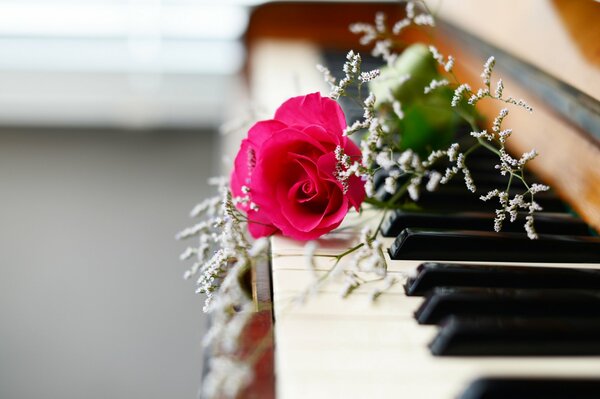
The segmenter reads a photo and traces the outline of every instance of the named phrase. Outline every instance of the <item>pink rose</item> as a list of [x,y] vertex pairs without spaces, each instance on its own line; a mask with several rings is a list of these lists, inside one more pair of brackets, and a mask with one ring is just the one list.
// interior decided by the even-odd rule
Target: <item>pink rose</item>
[[359,148],[342,133],[346,126],[345,116],[338,103],[317,93],[291,98],[280,106],[273,119],[258,122],[249,130],[247,138],[242,141],[240,150],[237,155],[231,177],[231,187],[234,197],[245,199],[237,206],[248,214],[250,232],[255,238],[269,235],[280,231],[283,235],[302,240],[315,239],[340,225],[351,206],[357,209],[365,198],[364,182],[353,175],[348,181],[348,189],[345,194],[335,175],[337,163],[334,152],[337,146],[341,146],[346,154],[354,160],[359,160],[361,156]]

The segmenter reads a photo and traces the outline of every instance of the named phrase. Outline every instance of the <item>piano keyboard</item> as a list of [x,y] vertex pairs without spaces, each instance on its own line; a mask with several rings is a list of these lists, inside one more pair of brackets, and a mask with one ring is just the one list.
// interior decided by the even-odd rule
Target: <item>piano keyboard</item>
[[[369,301],[373,290],[384,282],[362,285],[344,299],[341,295],[344,283],[340,278],[317,286],[314,281],[333,268],[336,256],[358,243],[361,229],[365,226],[376,227],[380,220],[381,210],[350,216],[338,231],[330,233],[318,241],[316,271],[309,268],[304,255],[304,244],[280,236],[272,239],[272,267],[277,398],[372,398],[402,397],[447,399],[522,398],[600,398],[600,241],[583,221],[568,214],[565,205],[552,191],[537,198],[547,212],[541,213],[536,223],[539,239],[531,242],[523,231],[523,221],[506,223],[502,233],[492,232],[494,203],[484,203],[466,189],[460,178],[432,193],[422,192],[418,211],[388,211],[378,240],[384,245],[389,273],[399,281],[374,302]],[[474,152],[469,160],[480,192],[504,184],[485,153]],[[380,200],[391,197],[382,190],[385,176],[378,176],[375,183]],[[336,267],[343,269],[351,254]],[[307,295],[311,283],[315,288]]]
[[[502,270],[506,266],[543,268],[545,283],[528,293],[526,288],[508,294],[512,297],[520,293],[522,302],[515,302],[515,316],[522,316],[510,322],[491,319],[492,326],[478,325],[474,335],[468,318],[446,319],[444,327],[437,326],[435,318],[421,325],[414,316],[426,300],[419,296],[406,296],[404,284],[398,283],[372,303],[368,300],[374,287],[362,286],[345,299],[341,298],[342,282],[335,280],[319,288],[302,303],[295,302],[315,280],[303,256],[303,244],[280,236],[272,239],[272,268],[275,329],[277,398],[357,398],[380,397],[452,398],[476,398],[474,390],[483,386],[504,390],[509,378],[518,378],[517,388],[530,389],[535,383],[522,387],[518,384],[523,378],[562,379],[583,378],[600,379],[600,360],[598,326],[598,311],[592,306],[598,299],[598,271],[600,263],[544,263],[455,261],[451,263],[482,264]],[[316,261],[318,275],[322,275],[334,265],[330,255],[339,254],[357,242],[361,225],[377,223],[368,213],[361,215],[349,215],[345,225],[350,227],[331,233],[319,240]],[[386,254],[390,274],[405,282],[414,282],[419,273],[419,265],[432,259],[393,260]],[[433,352],[445,350],[441,330],[448,334],[456,326],[464,328],[460,332],[469,338],[464,346],[456,345],[448,353],[436,356]],[[540,298],[538,307],[549,312],[532,315],[527,313],[527,295]],[[476,302],[478,294],[490,306],[499,306],[491,292],[474,290],[471,300]],[[575,387],[588,386],[597,396],[558,396],[563,397],[600,397],[600,388],[595,380],[585,380]],[[573,301],[573,312],[556,308],[566,297]],[[394,246],[394,238],[379,237],[386,248]],[[569,281],[576,284],[583,279],[591,282],[574,290]],[[552,316],[575,318],[582,315],[589,315],[559,323]],[[578,348],[573,348],[573,334],[581,333]],[[560,346],[548,349],[548,342],[561,344],[561,339],[567,340]],[[514,331],[526,331],[530,336],[520,337]],[[591,310],[591,315],[577,311],[583,307]],[[465,393],[479,377],[493,380],[481,380]],[[548,294],[547,303],[543,302],[544,288]],[[540,397],[527,390],[527,397]],[[539,328],[531,329],[537,319]],[[493,354],[494,344],[500,352]],[[590,277],[585,276],[585,270],[590,270]],[[531,305],[529,311],[535,313],[535,307]],[[503,312],[510,316],[510,307]],[[570,273],[561,268],[573,269]]]
[[[366,225],[375,226],[380,220],[370,211],[349,215],[342,228],[321,238],[316,251],[316,270],[309,269],[304,254],[304,244],[282,237],[273,237],[271,266],[275,341],[276,398],[400,398],[439,399],[600,398],[600,355],[598,351],[598,320],[596,308],[600,262],[592,246],[585,264],[570,255],[558,263],[553,255],[543,261],[524,262],[522,258],[483,261],[468,251],[448,251],[442,256],[434,257],[425,239],[422,253],[409,260],[391,259],[386,250],[389,274],[401,280],[372,303],[369,299],[376,284],[361,286],[345,299],[340,296],[344,283],[337,278],[319,286],[307,297],[305,291],[334,266],[333,257],[358,243],[361,228]],[[273,109],[286,98],[315,91],[319,87],[326,92],[321,76],[311,73],[315,64],[331,61],[320,48],[294,36],[274,40],[257,29],[251,51],[250,88],[257,103]],[[544,174],[564,182],[561,195],[592,204],[597,204],[597,196],[580,194],[594,191],[594,186],[577,186],[582,179],[567,178],[561,153],[577,153],[587,182],[595,182],[597,160],[588,142],[572,132],[572,126],[543,109],[542,103],[529,98],[536,111],[536,129],[542,131],[545,143],[526,143],[526,148],[545,144],[539,152],[557,166]],[[422,197],[426,206],[419,218],[420,228],[435,228],[442,219],[447,229],[490,232],[493,217],[478,198],[451,183],[445,192]],[[590,233],[587,225],[562,213],[565,205],[549,195],[544,201],[545,211],[558,212],[539,217],[537,226],[541,235],[583,236]],[[397,237],[405,227],[398,212],[390,212],[379,240],[386,249],[393,247]],[[283,26],[297,19],[298,10],[294,9],[293,18],[270,17],[255,18],[254,27],[279,22]],[[579,206],[578,210],[598,228],[597,206]],[[522,223],[504,226],[506,234],[521,232]],[[308,14],[325,15],[311,2]],[[463,205],[448,216],[447,203]],[[501,319],[494,309],[514,315],[508,319]],[[484,180],[497,178],[497,172],[483,173]],[[569,138],[560,143],[549,135]],[[491,245],[492,258],[500,252]],[[438,283],[443,268],[442,280],[450,289]],[[516,88],[506,76],[507,87]],[[468,53],[462,53],[458,59],[468,59]],[[446,316],[459,309],[454,319]],[[475,248],[474,244],[466,242],[465,248]],[[481,13],[472,13],[479,21]],[[472,210],[486,212],[473,215]]]

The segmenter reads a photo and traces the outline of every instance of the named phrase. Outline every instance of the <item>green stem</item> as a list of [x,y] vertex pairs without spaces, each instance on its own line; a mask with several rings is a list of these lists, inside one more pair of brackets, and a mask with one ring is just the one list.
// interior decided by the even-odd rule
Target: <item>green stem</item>
[[464,152],[464,157],[465,159],[469,156],[468,155],[481,146],[481,144],[478,140],[478,142],[472,145],[468,150]]
[[493,152],[497,155],[499,156],[500,155],[500,151],[488,142],[485,140],[481,138],[478,138],[478,142],[484,147]]
[[[342,258],[354,252],[363,246],[364,246],[364,243],[360,243],[343,252],[340,254],[334,256],[334,257],[336,260],[334,267],[340,262]],[[333,270],[333,267],[332,269],[329,270]]]
[[393,208],[393,206],[404,194],[407,190],[409,185],[410,185],[410,179],[402,185],[396,192],[386,203],[388,204],[385,208],[385,209],[389,209]]
[[507,190],[507,192],[510,187],[511,186],[514,175],[515,174],[511,172],[510,175],[508,183]]
[[388,202],[378,200],[374,198],[371,198],[367,197],[366,199],[365,197],[364,203],[371,204],[369,205],[373,205],[379,208],[386,208],[386,207],[388,204]]
[[[335,268],[342,258],[354,252],[364,246],[364,243],[360,243],[349,249],[335,256],[336,260],[334,265],[327,274]],[[382,216],[373,234],[369,237],[367,237],[368,242],[373,241],[378,234],[384,221],[388,211],[388,209],[384,209]]]

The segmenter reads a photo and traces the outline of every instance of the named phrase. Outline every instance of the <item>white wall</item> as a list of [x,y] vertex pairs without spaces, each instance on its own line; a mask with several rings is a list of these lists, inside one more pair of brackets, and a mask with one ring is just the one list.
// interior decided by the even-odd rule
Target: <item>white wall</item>
[[132,128],[162,127],[177,128],[216,126],[222,119],[222,110],[231,100],[228,94],[232,88],[232,78],[241,68],[245,56],[241,38],[248,23],[248,8],[238,1],[224,2],[201,0],[0,0],[0,125],[23,126],[104,126]]
[[23,130],[19,131],[0,131],[0,399],[48,398],[53,399],[103,398],[152,399],[196,397],[201,371],[201,338],[205,321],[201,309],[204,299],[195,295],[193,282],[181,280],[185,265],[177,259],[185,244],[173,240],[174,233],[189,223],[187,213],[196,202],[207,194],[206,180],[218,167],[216,135],[203,132],[175,133],[145,133],[60,131],[50,132]]

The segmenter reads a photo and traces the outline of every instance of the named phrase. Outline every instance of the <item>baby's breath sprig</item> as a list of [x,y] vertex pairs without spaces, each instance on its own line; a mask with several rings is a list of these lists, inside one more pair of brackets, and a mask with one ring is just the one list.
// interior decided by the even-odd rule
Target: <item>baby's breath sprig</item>
[[[467,103],[474,106],[482,99],[488,98],[496,100],[521,107],[529,112],[533,112],[533,108],[523,99],[516,99],[510,96],[506,97],[504,95],[504,82],[499,78],[493,93],[491,88],[493,71],[496,64],[495,57],[491,56],[485,62],[481,76],[484,87],[480,88],[475,92],[471,90],[471,87],[467,84],[458,84],[453,97],[452,105],[456,107],[458,103],[464,96],[468,97]],[[452,74],[454,81],[458,83],[458,80],[454,74]],[[432,51],[435,59],[436,54]]]
[[188,247],[180,257],[183,260],[194,258],[194,262],[191,268],[184,273],[184,279],[197,278],[197,292],[206,295],[204,311],[211,314],[211,326],[204,338],[203,344],[213,353],[210,358],[209,373],[204,380],[202,390],[205,397],[223,397],[232,398],[252,380],[252,361],[238,354],[239,337],[254,311],[254,305],[245,287],[241,285],[242,277],[262,259],[266,259],[269,241],[265,238],[250,242],[246,232],[247,218],[236,208],[235,203],[242,201],[232,196],[225,178],[212,179],[210,183],[219,186],[219,195],[203,201],[192,209],[191,216],[200,220],[197,224],[183,230],[176,235],[177,239],[197,238],[197,245]]
[[[313,282],[300,297],[296,298],[295,302],[302,302],[324,285],[333,280],[341,279],[342,283],[339,295],[343,298],[347,297],[360,287],[369,285],[374,286],[368,297],[372,302],[400,281],[400,275],[389,275],[384,254],[384,248],[381,242],[377,240],[377,234],[386,215],[384,211],[378,226],[373,230],[368,227],[362,229],[359,241],[356,245],[337,255],[317,254],[317,244],[313,240],[305,245],[305,257],[308,268],[314,277]],[[317,257],[331,258],[335,260],[332,267],[319,277],[315,273]],[[345,258],[347,262],[340,262]]]
[[[496,64],[495,58],[491,56],[485,61],[481,75],[483,87],[474,92],[468,84],[460,83],[453,73],[444,68],[456,83],[456,87],[451,103],[452,107],[471,125],[472,131],[470,135],[476,140],[475,146],[483,146],[499,156],[499,162],[495,167],[501,175],[510,177],[504,190],[495,189],[479,197],[483,201],[488,201],[497,196],[500,206],[495,210],[494,231],[500,231],[504,221],[508,218],[512,223],[518,218],[519,212],[526,211],[524,228],[529,238],[534,239],[538,238],[534,225],[534,213],[543,209],[535,200],[535,194],[549,190],[549,186],[538,184],[530,184],[526,181],[524,171],[527,164],[537,156],[535,149],[525,153],[518,159],[513,158],[507,151],[505,145],[512,132],[510,128],[503,129],[502,125],[509,112],[508,108],[502,108],[493,121],[491,131],[479,130],[472,117],[467,117],[460,111],[459,106],[463,99],[467,99],[467,104],[475,107],[478,102],[486,98],[520,107],[532,113],[534,109],[523,99],[516,100],[512,97],[504,97],[504,84],[502,79],[498,79],[493,94],[491,89],[493,72]],[[515,194],[510,199],[510,192],[514,190],[516,180],[520,181],[524,188],[524,192]],[[435,48],[431,47],[431,52],[434,59],[444,66],[443,56]]]
[[[346,57],[346,61],[343,66],[344,77],[338,82],[332,76],[331,72],[326,67],[318,66],[318,68],[324,75],[325,80],[329,82],[331,87],[330,98],[338,100],[343,96],[356,102],[363,110],[362,118],[355,121],[343,131],[343,135],[350,136],[359,132],[367,132],[360,142],[362,156],[362,160],[353,160],[343,152],[341,147],[336,148],[335,154],[337,162],[336,175],[346,193],[348,185],[347,180],[353,175],[362,178],[365,182],[365,188],[368,196],[373,196],[374,190],[372,165],[375,161],[377,151],[390,135],[375,109],[376,99],[374,94],[369,91],[363,99],[363,85],[379,77],[379,69],[366,72],[361,71],[362,58],[360,54],[350,50]],[[356,86],[356,94],[351,94],[352,91],[348,90],[351,86]],[[401,112],[398,103],[397,112]]]
[[[426,160],[421,161],[418,155],[411,150],[407,150],[397,155],[397,138],[395,133],[390,130],[385,122],[385,116],[375,108],[376,100],[374,93],[369,92],[367,98],[360,102],[363,109],[363,117],[352,124],[344,131],[345,136],[361,132],[365,132],[360,142],[362,156],[362,160],[353,160],[343,152],[342,147],[337,147],[335,153],[337,162],[336,175],[345,191],[348,186],[348,179],[354,175],[365,181],[365,187],[368,198],[367,202],[375,203],[374,175],[377,170],[384,169],[388,172],[384,187],[387,192],[394,195],[390,201],[378,204],[386,208],[394,206],[395,201],[407,191],[412,200],[418,201],[421,183],[426,180],[426,190],[435,191],[440,184],[447,184],[457,173],[463,172],[468,190],[475,191],[475,184],[464,161],[470,149],[464,154],[458,154],[458,144],[454,143],[446,150],[434,151]],[[360,65],[360,55],[350,51],[344,69],[345,76],[342,80],[343,85],[335,85],[331,94],[338,97],[349,96],[347,89],[353,84],[361,85],[362,83],[356,76],[361,76]],[[431,166],[446,155],[451,165],[443,171],[433,170]],[[400,102],[391,99],[391,107],[396,117],[401,119],[403,115]],[[440,81],[436,85],[446,85],[449,81]],[[327,77],[330,72],[321,68]],[[454,62],[450,57],[446,63]],[[398,185],[401,180],[406,182],[402,185]]]
[[[495,142],[499,144],[498,154],[500,162],[494,167],[504,176],[509,176],[509,180],[505,189],[502,191],[495,189],[480,197],[484,201],[488,201],[497,196],[500,206],[496,211],[496,217],[494,223],[494,229],[500,232],[504,220],[508,217],[511,223],[517,219],[519,210],[527,212],[526,221],[524,227],[529,238],[534,239],[538,237],[534,227],[534,213],[542,210],[541,206],[535,201],[535,194],[549,190],[548,186],[535,183],[530,185],[525,178],[524,171],[526,164],[537,156],[537,152],[533,150],[525,153],[517,160],[507,153],[505,146],[506,141],[512,133],[512,129],[502,129],[502,123],[508,114],[508,110],[503,108],[493,122],[492,131],[496,134],[479,134],[477,137],[479,141],[484,139],[491,143]],[[525,189],[523,193],[515,194],[510,199],[510,191],[514,184],[517,180],[521,181]]]
[[[361,104],[364,110],[363,119],[356,121],[345,130],[347,135],[365,131],[361,141],[362,162],[355,161],[352,165],[343,163],[343,157],[337,152],[338,168],[338,178],[342,184],[352,175],[360,176],[365,182],[366,191],[372,202],[375,195],[374,174],[383,167],[389,175],[385,180],[385,191],[396,196],[385,204],[378,204],[388,208],[406,191],[415,202],[419,198],[420,186],[423,181],[427,181],[426,190],[433,191],[441,184],[445,184],[459,172],[463,172],[468,189],[474,190],[474,184],[467,166],[463,162],[467,155],[462,155],[450,161],[458,163],[444,171],[430,170],[436,160],[448,154],[453,154],[458,143],[444,151],[436,151],[427,160],[422,162],[417,154],[410,150],[397,154],[399,138],[395,131],[390,130],[388,122],[390,112],[382,112],[383,107],[390,110],[396,119],[404,119],[404,114],[401,103],[390,93],[389,98],[381,99],[379,108],[375,108],[376,100],[374,94],[370,92],[366,100]],[[382,57],[391,64],[397,59],[398,54],[395,50],[403,48],[398,42],[397,35],[410,24],[435,26],[435,22],[424,3],[408,2],[406,6],[406,16],[389,28],[384,14],[377,13],[374,24],[359,23],[351,25],[350,30],[354,33],[363,35],[360,39],[361,45],[373,44],[373,55]],[[425,94],[451,83],[446,79],[433,79],[424,90]],[[447,71],[451,72],[455,61],[452,56],[445,59],[436,50],[437,58]],[[403,76],[401,82],[393,82],[397,86],[403,84],[411,76]],[[346,79],[348,85],[352,83],[352,79]],[[399,181],[407,181],[402,186]]]
[[[496,212],[494,230],[500,231],[503,221],[508,218],[511,222],[516,220],[519,212],[526,211],[525,231],[530,239],[538,238],[534,226],[534,213],[543,209],[535,200],[535,193],[548,190],[548,186],[538,184],[530,185],[525,180],[524,169],[527,163],[537,156],[535,150],[525,153],[518,159],[511,158],[505,147],[506,141],[512,133],[512,129],[502,129],[501,125],[509,110],[504,107],[494,121],[491,132],[479,129],[472,114],[465,113],[461,104],[465,103],[474,107],[484,98],[518,106],[532,113],[532,108],[524,99],[516,99],[504,94],[504,82],[498,78],[494,91],[492,88],[492,77],[496,61],[494,57],[489,57],[485,63],[481,75],[483,86],[475,91],[467,84],[459,81],[453,71],[455,59],[452,55],[445,57],[433,46],[428,47],[432,56],[448,76],[447,79],[432,79],[423,91],[427,94],[442,86],[455,86],[450,106],[471,125],[474,141],[467,145],[467,149],[462,153],[457,152],[458,144],[454,143],[445,151],[433,151],[428,158],[432,161],[419,166],[418,155],[408,150],[396,156],[398,162],[394,162],[394,146],[377,146],[385,141],[385,125],[381,121],[381,117],[376,110],[369,110],[369,114],[375,114],[384,128],[374,131],[380,135],[369,136],[363,141],[368,144],[368,161],[389,171],[385,181],[384,190],[389,193],[397,193],[399,189],[398,182],[402,179],[408,182],[401,188],[406,190],[412,200],[417,201],[419,197],[420,187],[425,177],[429,178],[425,188],[432,191],[440,184],[445,184],[458,173],[462,173],[467,190],[476,192],[476,185],[467,165],[467,156],[479,147],[484,147],[498,155],[499,161],[496,167],[502,175],[508,175],[509,179],[506,187],[502,190],[498,190],[499,195],[494,195],[495,190],[480,198],[485,201],[498,196],[500,205]],[[443,172],[431,169],[435,161],[446,154],[448,158],[452,164]],[[514,194],[512,198],[508,198],[510,192],[514,192],[516,181],[520,181],[526,189],[521,193]],[[379,26],[376,32],[385,32],[385,18],[378,17],[375,26]],[[403,116],[399,104],[394,104],[393,110],[399,109],[400,118]],[[367,178],[367,187],[373,191]]]
[[352,33],[360,35],[359,43],[362,45],[374,45],[371,54],[376,57],[380,57],[390,65],[394,63],[398,55],[398,52],[404,48],[404,44],[400,42],[398,37],[402,31],[412,25],[421,26],[435,26],[435,22],[433,16],[428,12],[424,3],[408,1],[406,5],[405,12],[405,17],[394,23],[390,28],[387,23],[387,17],[384,13],[380,12],[375,15],[375,20],[373,24],[361,22],[351,24],[349,28]]
[[360,236],[360,242],[362,245],[358,251],[354,255],[351,264],[356,272],[363,272],[372,273],[377,276],[381,277],[385,277],[387,272],[387,267],[383,253],[383,247],[369,227],[364,227]]
[[329,69],[322,65],[317,65],[317,70],[323,74],[324,79],[329,85],[331,89],[329,97],[336,100],[345,95],[348,88],[354,84],[357,88],[360,96],[361,90],[363,85],[378,77],[380,73],[378,69],[364,72],[361,70],[362,58],[359,53],[355,53],[352,49],[346,54],[346,61],[343,66],[344,77],[338,81],[331,73]]
[[383,246],[381,242],[376,239],[377,235],[369,228],[365,226],[360,235],[360,241],[356,248],[357,248],[350,260],[345,266],[343,273],[345,283],[342,287],[341,296],[345,297],[351,294],[355,289],[366,284],[384,282],[383,286],[380,285],[374,289],[369,297],[370,300],[375,300],[386,290],[390,288],[398,281],[394,276],[389,276],[385,259]]

